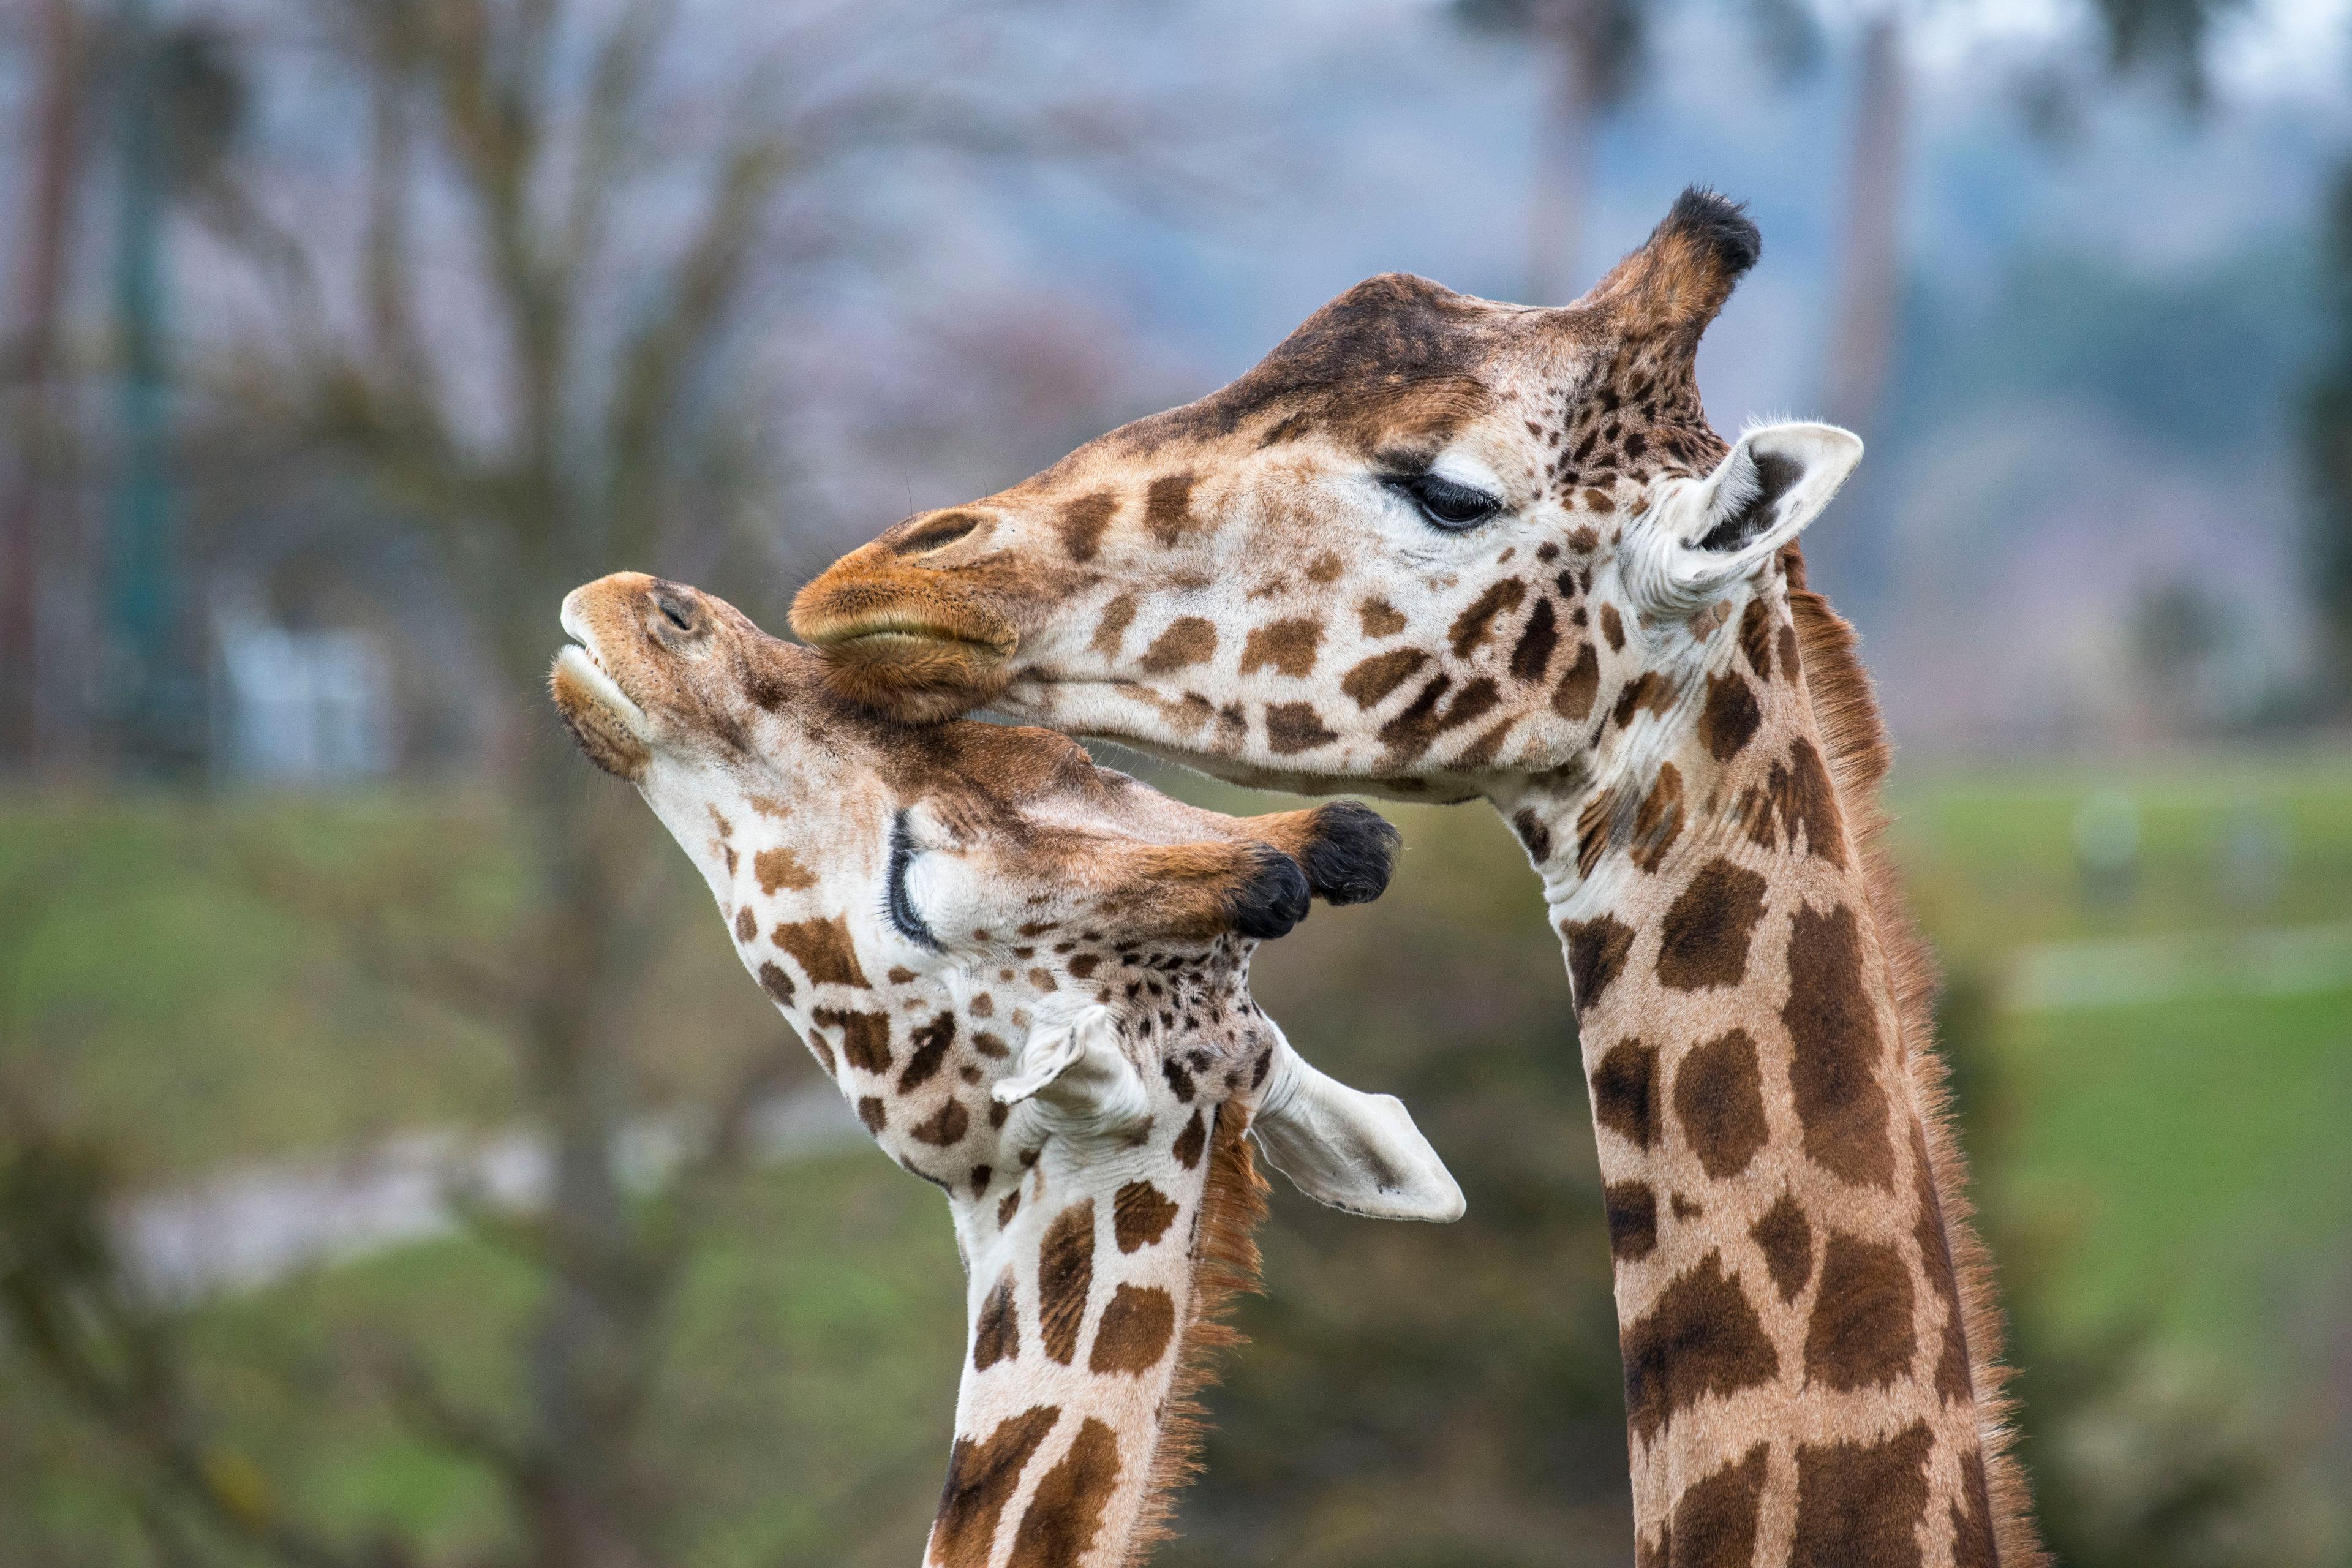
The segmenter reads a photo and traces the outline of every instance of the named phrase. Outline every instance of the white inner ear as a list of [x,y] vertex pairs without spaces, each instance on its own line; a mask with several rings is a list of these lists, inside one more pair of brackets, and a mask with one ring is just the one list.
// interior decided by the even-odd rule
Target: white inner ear
[[1864,443],[1852,432],[1826,424],[1795,422],[1765,426],[1747,432],[1706,479],[1680,485],[1658,501],[1628,561],[1629,584],[1645,609],[1666,615],[1685,614],[1703,606],[1748,576],[1821,514],[1862,458]]
[[1024,1047],[1017,1073],[999,1080],[990,1090],[993,1100],[1011,1106],[1032,1100],[1058,1118],[1082,1121],[1107,1131],[1127,1128],[1149,1115],[1149,1094],[1139,1072],[1119,1049],[1115,1022],[1108,1009],[1094,1005],[1081,1011],[1067,1026],[1034,1032]]
[[1392,1096],[1367,1094],[1338,1082],[1306,1062],[1283,1040],[1276,1047],[1275,1063],[1251,1125],[1269,1162],[1307,1195],[1331,1206],[1372,1217],[1451,1222],[1465,1212],[1463,1193],[1402,1102]]

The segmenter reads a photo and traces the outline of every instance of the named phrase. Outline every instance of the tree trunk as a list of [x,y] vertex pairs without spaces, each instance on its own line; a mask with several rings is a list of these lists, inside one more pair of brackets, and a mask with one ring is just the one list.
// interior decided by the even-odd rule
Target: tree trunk
[[635,960],[645,947],[643,855],[568,746],[535,750],[525,785],[541,905],[532,924],[545,934],[544,950],[533,956],[538,981],[525,1021],[525,1068],[539,1113],[547,1120],[554,1157],[547,1224],[551,1272],[529,1359],[531,1474],[517,1479],[539,1568],[652,1568],[655,1508],[638,1451],[644,1411],[663,1338],[662,1310],[669,1271],[635,1225],[616,1159],[634,1102],[627,1015]]
[[26,766],[36,761],[39,744],[39,643],[42,566],[48,540],[42,522],[49,500],[62,489],[56,483],[57,410],[52,386],[65,257],[72,218],[78,145],[79,55],[75,0],[44,0],[40,12],[41,83],[33,103],[26,142],[35,150],[18,262],[20,375],[16,401],[16,459],[0,521],[0,755]]
[[1601,25],[1602,0],[1553,0],[1540,8],[1535,19],[1535,37],[1545,71],[1529,217],[1528,304],[1561,305],[1582,292],[1578,277],[1589,192],[1593,132],[1599,108],[1593,30]]
[[1878,414],[1893,357],[1901,283],[1900,219],[1905,174],[1906,99],[1900,18],[1890,9],[1870,22],[1861,49],[1848,174],[1845,217],[1830,353],[1824,373],[1823,406],[1828,418],[1866,435]]

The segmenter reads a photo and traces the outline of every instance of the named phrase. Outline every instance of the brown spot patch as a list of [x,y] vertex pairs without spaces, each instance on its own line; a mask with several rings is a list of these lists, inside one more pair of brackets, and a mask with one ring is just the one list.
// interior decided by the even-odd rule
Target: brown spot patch
[[750,943],[756,939],[758,932],[758,921],[755,912],[747,905],[738,909],[733,924],[733,928],[737,940],[743,943]]
[[1728,763],[1748,743],[1761,724],[1759,704],[1747,679],[1734,670],[1708,677],[1707,690],[1698,724],[1698,738],[1717,763]]
[[1092,1283],[1094,1244],[1094,1202],[1088,1197],[1063,1209],[1049,1224],[1042,1242],[1038,1267],[1040,1333],[1049,1357],[1067,1366],[1074,1359]]
[[1066,1456],[1042,1478],[1016,1531],[1007,1568],[1077,1568],[1092,1547],[1120,1473],[1117,1437],[1111,1427],[1096,1418],[1087,1418]]
[[1417,648],[1400,648],[1366,658],[1350,668],[1341,680],[1341,691],[1361,709],[1370,709],[1384,700],[1423,665],[1428,656]]
[[942,1011],[928,1023],[916,1027],[911,1034],[912,1051],[897,1082],[898,1092],[905,1093],[921,1086],[936,1075],[954,1040],[957,1026],[953,1013]]
[[971,1362],[976,1372],[984,1372],[998,1362],[1018,1359],[1019,1333],[1014,1277],[1009,1268],[985,1298],[975,1326]]
[[1205,1142],[1205,1130],[1201,1111],[1197,1108],[1171,1146],[1171,1153],[1186,1170],[1197,1168]]
[[1000,1423],[984,1442],[960,1436],[954,1443],[940,1510],[931,1534],[928,1561],[943,1568],[987,1568],[1003,1510],[1016,1492],[1023,1472],[1060,1416],[1058,1406],[1036,1406]]
[[1997,1568],[1997,1553],[1990,1521],[1987,1481],[1981,1452],[1972,1447],[1961,1457],[1960,1499],[1948,1509],[1953,1530],[1953,1568]]
[[1077,498],[1062,508],[1056,525],[1065,550],[1072,561],[1084,563],[1096,558],[1103,533],[1118,510],[1118,497],[1110,491],[1097,491]]
[[803,889],[814,885],[817,880],[816,875],[802,865],[790,847],[778,847],[760,851],[754,856],[753,871],[763,893],[773,895],[782,889]]
[[1759,1067],[1753,1041],[1746,1031],[1736,1027],[1717,1038],[1696,1047],[1685,1055],[1676,1071],[1673,1101],[1687,1140],[1709,1176],[1721,1181],[1743,1171],[1768,1139]]
[[1690,1485],[1676,1502],[1673,1512],[1671,1562],[1675,1568],[1748,1568],[1754,1554],[1761,1497],[1767,1476],[1770,1445],[1759,1442],[1737,1463],[1728,1465]]
[[1457,616],[1449,632],[1450,644],[1456,657],[1466,657],[1490,637],[1496,618],[1511,612],[1524,600],[1527,586],[1522,579],[1507,578],[1492,584]]
[[1650,1443],[1675,1414],[1710,1394],[1727,1394],[1768,1381],[1779,1373],[1779,1357],[1737,1282],[1724,1274],[1719,1255],[1711,1251],[1699,1265],[1675,1279],[1660,1294],[1651,1310],[1626,1327],[1622,1334],[1629,1426],[1639,1442]]
[[1590,921],[1564,922],[1561,928],[1566,943],[1574,1005],[1580,1017],[1588,1014],[1624,967],[1635,934],[1632,927],[1605,914]]
[[763,991],[779,1005],[790,1005],[795,993],[795,985],[790,974],[780,965],[771,961],[762,961],[757,972],[757,979]]
[[1316,559],[1307,568],[1307,576],[1311,583],[1325,584],[1337,580],[1345,571],[1344,563],[1336,553],[1326,552]]
[[1622,690],[1612,712],[1613,722],[1620,730],[1630,726],[1635,715],[1644,710],[1663,718],[1673,707],[1673,687],[1666,676],[1655,670],[1644,670]]
[[1958,1291],[1956,1271],[1922,1130],[1916,1121],[1910,1131],[1917,1205],[1913,1236],[1930,1287],[1945,1310],[1940,1350],[1935,1383],[1940,1397],[1947,1401],[1969,1398],[1973,1392],[1963,1311]]
[[1654,874],[1682,830],[1684,820],[1682,776],[1673,763],[1662,763],[1656,779],[1636,812],[1628,849],[1634,863],[1643,871]]
[[1806,1336],[1805,1363],[1807,1375],[1840,1391],[1891,1384],[1907,1372],[1916,1346],[1911,1279],[1897,1247],[1832,1232],[1824,1249],[1820,1289]]
[[859,1098],[856,1106],[857,1113],[862,1123],[871,1134],[878,1136],[885,1131],[887,1121],[887,1110],[885,1102],[878,1097],[867,1096]]
[[1737,985],[1745,975],[1751,936],[1763,915],[1767,883],[1761,876],[1718,858],[1703,866],[1671,905],[1664,921],[1656,973],[1662,984],[1685,991]]
[[911,1136],[920,1142],[943,1148],[955,1144],[965,1134],[970,1125],[969,1113],[960,1100],[950,1098],[930,1117],[910,1129]]
[[1771,629],[1769,611],[1762,599],[1751,598],[1742,613],[1738,634],[1738,645],[1750,668],[1759,679],[1769,679],[1771,675]]
[[1337,733],[1324,724],[1313,704],[1305,702],[1269,704],[1265,710],[1265,730],[1269,749],[1278,755],[1290,755],[1310,750],[1337,739]]
[[886,1014],[815,1009],[811,1019],[819,1027],[839,1029],[842,1037],[842,1054],[849,1066],[877,1076],[889,1070],[894,1058],[888,1043],[890,1023]]
[[1133,1180],[1121,1185],[1115,1195],[1113,1206],[1114,1228],[1118,1247],[1123,1255],[1158,1242],[1167,1230],[1181,1205],[1167,1197],[1149,1180]]
[[1359,607],[1360,623],[1364,636],[1370,638],[1385,637],[1402,631],[1407,624],[1406,617],[1380,597],[1364,600]]
[[1553,845],[1549,828],[1532,808],[1522,808],[1511,817],[1511,826],[1535,864],[1539,868],[1550,859]]
[[1797,683],[1801,676],[1798,640],[1793,624],[1783,624],[1779,630],[1777,643],[1780,679],[1792,684]]
[[774,944],[796,960],[812,983],[845,984],[863,987],[869,984],[861,968],[844,917],[838,916],[777,924],[771,935]]
[[1464,685],[1449,702],[1441,700],[1453,684],[1450,677],[1439,674],[1427,684],[1410,705],[1384,723],[1378,734],[1388,749],[1381,761],[1390,765],[1417,758],[1443,733],[1481,718],[1500,703],[1499,688],[1494,679],[1483,677]]
[[1088,1358],[1089,1370],[1097,1373],[1120,1373],[1140,1374],[1159,1363],[1173,1336],[1176,1309],[1169,1291],[1160,1288],[1120,1285],[1104,1310]]
[[1604,1189],[1605,1214],[1612,1258],[1622,1261],[1636,1261],[1654,1251],[1657,1233],[1657,1205],[1654,1190],[1645,1182],[1631,1181],[1610,1184]]
[[1139,667],[1147,674],[1161,674],[1203,662],[1213,657],[1218,641],[1213,624],[1197,616],[1176,618],[1154,641],[1140,658]]
[[1189,502],[1198,479],[1190,472],[1154,479],[1146,490],[1145,524],[1160,546],[1173,548],[1197,523]]
[[1802,1211],[1786,1192],[1752,1226],[1748,1234],[1762,1253],[1767,1268],[1783,1303],[1792,1302],[1810,1279],[1812,1265],[1811,1227]]
[[1591,1094],[1596,1121],[1645,1149],[1654,1142],[1659,1132],[1659,1108],[1655,1081],[1658,1050],[1637,1040],[1626,1040],[1612,1047],[1593,1068],[1591,1079]]
[[1924,1420],[1875,1444],[1847,1442],[1800,1446],[1797,1450],[1798,1489],[1795,1531],[1790,1560],[1795,1563],[1869,1564],[1869,1568],[1917,1568],[1923,1560],[1918,1528],[1924,1519],[1928,1494],[1926,1463],[1933,1443]]
[[1748,786],[1740,795],[1739,812],[1750,842],[1769,849],[1780,843],[1778,834],[1785,834],[1787,849],[1795,852],[1801,829],[1808,854],[1841,868],[1846,865],[1841,819],[1832,784],[1817,747],[1801,735],[1793,741],[1787,763],[1774,761],[1761,784]]
[[1105,609],[1089,644],[1091,650],[1115,659],[1121,653],[1125,633],[1137,615],[1137,603],[1133,595],[1120,595],[1110,601]]
[[1253,630],[1246,640],[1238,672],[1245,677],[1263,668],[1271,668],[1282,675],[1299,677],[1310,673],[1316,664],[1322,628],[1320,622],[1310,618],[1288,618]]
[[1602,634],[1607,640],[1612,651],[1622,651],[1624,642],[1622,617],[1614,604],[1604,603],[1600,609],[1600,624]]
[[1581,721],[1591,713],[1598,690],[1600,671],[1596,649],[1590,641],[1580,642],[1577,656],[1569,665],[1553,694],[1552,704],[1555,712],[1570,721]]
[[1876,1076],[1884,1048],[1862,971],[1863,953],[1854,912],[1842,906],[1826,915],[1801,907],[1794,914],[1789,949],[1790,995],[1781,1016],[1793,1041],[1790,1079],[1806,1152],[1818,1164],[1850,1182],[1892,1186],[1894,1162],[1887,1097]]
[[1550,598],[1539,598],[1513,648],[1509,661],[1509,670],[1514,679],[1529,683],[1541,682],[1548,671],[1550,658],[1558,641],[1556,614]]
[[1483,770],[1493,763],[1508,733],[1518,723],[1519,714],[1507,714],[1504,718],[1476,737],[1454,757],[1451,765],[1467,771]]

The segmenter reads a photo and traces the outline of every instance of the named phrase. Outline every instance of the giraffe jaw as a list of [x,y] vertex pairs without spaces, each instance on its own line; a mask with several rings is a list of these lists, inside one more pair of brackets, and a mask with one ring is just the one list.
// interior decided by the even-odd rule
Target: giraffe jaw
[[649,718],[608,673],[597,650],[593,634],[575,610],[576,595],[566,598],[562,619],[565,631],[578,640],[560,650],[550,674],[550,690],[557,710],[591,763],[632,783],[642,778],[652,759]]

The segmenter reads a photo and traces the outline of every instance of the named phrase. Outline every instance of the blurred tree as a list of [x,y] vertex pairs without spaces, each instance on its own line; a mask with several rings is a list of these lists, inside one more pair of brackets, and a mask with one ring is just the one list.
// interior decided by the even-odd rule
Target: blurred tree
[[1633,87],[1639,73],[1648,22],[1647,0],[1455,0],[1455,13],[1471,28],[1531,43],[1540,62],[1543,83],[1528,221],[1528,301],[1564,304],[1588,286],[1580,268],[1596,124]]
[[[449,1379],[426,1343],[386,1352],[391,1396],[419,1429],[496,1479],[522,1560],[548,1568],[636,1568],[676,1560],[686,1526],[649,1429],[681,1277],[704,1236],[712,1190],[745,1156],[751,1114],[802,1053],[778,1028],[703,1105],[701,1149],[656,1196],[625,1190],[620,1148],[660,1052],[690,1043],[646,1037],[636,1003],[667,847],[622,791],[598,785],[558,735],[542,694],[560,601],[571,587],[624,566],[767,582],[773,546],[740,526],[777,476],[765,456],[773,412],[739,353],[751,313],[779,277],[768,258],[835,246],[822,182],[875,153],[919,147],[1113,159],[1150,136],[1069,95],[989,96],[970,90],[971,39],[925,53],[912,35],[950,12],[906,7],[883,50],[875,16],[827,12],[795,18],[775,55],[740,66],[714,37],[683,50],[669,0],[594,5],[559,0],[314,0],[310,30],[366,110],[359,245],[294,213],[279,226],[210,153],[236,113],[236,75],[208,43],[163,53],[173,174],[234,228],[277,309],[208,368],[204,445],[276,488],[362,494],[364,526],[420,531],[462,604],[509,719],[509,793],[523,889],[509,941],[461,950],[398,921],[370,886],[281,867],[277,890],[350,935],[354,959],[490,1026],[516,1050],[530,1111],[552,1142],[551,1194],[544,1214],[504,1232],[544,1280],[513,1402]],[[297,1493],[262,1475],[215,1487],[192,1436],[208,1424],[168,1322],[142,1310],[97,1242],[95,1168],[36,1140],[22,1143],[15,1230],[34,1247],[9,1277],[27,1343],[66,1396],[108,1431],[158,1434],[125,1449],[163,1560],[205,1562],[213,1537],[292,1564],[355,1562],[301,1525]],[[797,196],[803,230],[785,231],[777,215]]]
[[2312,490],[2306,533],[2312,591],[2319,614],[2326,657],[2320,685],[2323,700],[2338,714],[2352,710],[2352,163],[2347,163],[2336,181],[2322,220],[2323,258],[2332,320],[2326,351],[2306,395],[2304,415],[2304,450]]
[[76,215],[82,74],[82,28],[75,0],[41,0],[38,16],[39,86],[28,98],[24,143],[31,158],[15,266],[17,293],[9,356],[14,456],[0,500],[0,761],[22,766],[32,759],[38,743],[42,567],[59,531],[53,515],[66,489],[55,380],[65,287],[64,266]]

